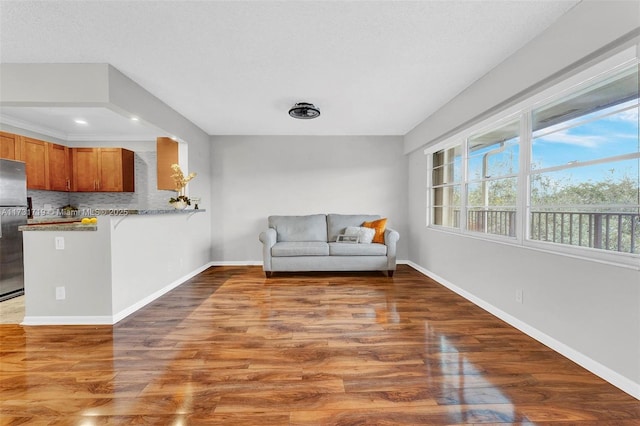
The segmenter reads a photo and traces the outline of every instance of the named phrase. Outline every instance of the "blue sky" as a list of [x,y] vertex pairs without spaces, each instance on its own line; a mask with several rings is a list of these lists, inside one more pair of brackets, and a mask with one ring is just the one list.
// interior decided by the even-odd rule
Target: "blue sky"
[[[533,168],[537,169],[567,164],[574,162],[583,162],[620,155],[640,152],[639,141],[639,120],[638,105],[637,101],[598,112],[542,130],[546,135],[534,139],[532,149]],[[583,167],[572,168],[561,172],[565,176],[570,176],[575,183],[591,180],[598,181],[609,177],[618,178],[625,175],[638,179],[638,159]],[[613,108],[620,112],[611,114]],[[569,124],[575,126],[567,128]],[[619,110],[625,107],[629,109]]]

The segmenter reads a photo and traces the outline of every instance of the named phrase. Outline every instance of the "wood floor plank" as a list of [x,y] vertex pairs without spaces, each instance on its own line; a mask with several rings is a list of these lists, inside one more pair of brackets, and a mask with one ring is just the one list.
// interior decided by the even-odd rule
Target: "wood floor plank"
[[351,273],[279,273],[266,280],[259,266],[212,267],[113,326],[26,326],[0,324],[0,425],[202,425],[451,425],[490,424],[606,426],[640,425],[640,402],[409,267],[401,264],[392,279],[378,272]]

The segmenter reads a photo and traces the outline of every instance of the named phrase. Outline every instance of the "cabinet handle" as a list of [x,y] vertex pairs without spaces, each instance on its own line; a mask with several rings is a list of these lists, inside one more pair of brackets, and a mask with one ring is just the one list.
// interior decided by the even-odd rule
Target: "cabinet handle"
[[66,179],[66,190],[69,191],[70,191],[70,180],[68,179]]

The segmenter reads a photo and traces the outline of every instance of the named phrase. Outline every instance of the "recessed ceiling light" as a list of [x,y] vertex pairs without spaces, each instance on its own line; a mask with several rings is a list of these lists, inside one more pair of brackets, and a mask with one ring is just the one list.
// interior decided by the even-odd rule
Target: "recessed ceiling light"
[[132,120],[130,121],[135,121],[135,122],[139,121],[139,118],[134,116],[133,115],[130,119]]
[[73,121],[77,124],[82,125],[86,125],[89,123],[86,120],[82,119],[76,119]]

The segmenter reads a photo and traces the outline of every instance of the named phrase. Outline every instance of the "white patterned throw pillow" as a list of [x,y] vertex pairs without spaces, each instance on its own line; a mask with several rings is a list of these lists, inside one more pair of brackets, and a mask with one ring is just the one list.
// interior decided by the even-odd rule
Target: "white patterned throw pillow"
[[350,226],[345,229],[345,235],[357,235],[359,238],[359,243],[370,244],[375,236],[375,230],[371,228],[363,227]]

